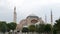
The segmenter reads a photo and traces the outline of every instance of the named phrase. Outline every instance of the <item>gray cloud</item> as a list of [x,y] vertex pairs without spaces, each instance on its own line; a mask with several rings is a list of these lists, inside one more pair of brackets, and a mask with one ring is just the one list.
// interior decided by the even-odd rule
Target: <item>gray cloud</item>
[[17,11],[16,9],[17,15],[17,22],[18,22],[23,19],[27,17],[28,15],[32,13],[38,15],[36,16],[42,17],[43,21],[45,18],[45,14],[47,15],[47,19],[49,23],[50,21],[50,12],[52,8],[53,14],[53,18],[55,23],[55,20],[59,18],[60,16],[60,9],[59,11],[60,7],[60,2],[59,4],[60,1],[56,0],[51,1],[49,0],[50,1],[46,0],[19,0],[21,1],[17,0],[13,1],[14,0],[1,0],[0,3],[0,20],[3,20],[9,22],[13,21],[13,13],[14,9],[13,11],[14,6],[16,6]]

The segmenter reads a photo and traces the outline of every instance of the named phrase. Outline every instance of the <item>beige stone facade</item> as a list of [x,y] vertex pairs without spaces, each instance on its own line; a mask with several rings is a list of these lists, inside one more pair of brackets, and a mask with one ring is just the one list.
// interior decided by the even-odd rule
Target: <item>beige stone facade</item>
[[32,15],[34,16],[30,15],[27,17],[25,17],[27,18],[22,20],[21,19],[20,24],[17,25],[17,30],[21,30],[24,26],[27,26],[38,23],[39,21],[40,24],[44,24],[44,22],[41,17],[40,19],[38,16]]

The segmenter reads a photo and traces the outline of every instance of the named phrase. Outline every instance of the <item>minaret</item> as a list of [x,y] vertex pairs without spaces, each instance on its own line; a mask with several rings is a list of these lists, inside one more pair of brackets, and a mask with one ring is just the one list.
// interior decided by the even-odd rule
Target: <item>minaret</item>
[[47,16],[45,14],[45,23],[47,23]]
[[16,22],[17,16],[16,11],[16,7],[14,7],[14,19],[13,20],[15,24]]
[[51,30],[52,34],[53,34],[53,20],[52,9],[51,11]]
[[53,25],[53,20],[52,9],[51,12],[51,25]]

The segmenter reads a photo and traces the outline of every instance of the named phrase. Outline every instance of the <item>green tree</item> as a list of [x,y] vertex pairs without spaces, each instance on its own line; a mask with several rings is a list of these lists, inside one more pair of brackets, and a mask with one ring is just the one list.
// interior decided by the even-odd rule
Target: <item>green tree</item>
[[7,23],[4,21],[0,21],[0,32],[1,32],[5,33],[6,32],[8,27],[7,28]]
[[0,20],[0,31],[1,33],[1,28],[2,22]]
[[39,32],[39,25],[34,26],[36,27],[36,32]]
[[56,24],[55,26],[54,24],[53,29],[53,34],[57,34]]
[[23,27],[22,32],[29,32],[29,29],[27,27]]
[[13,32],[16,28],[17,24],[13,22],[7,24],[8,28],[8,30],[13,30]]
[[44,29],[46,33],[47,32],[50,32],[51,30],[51,24],[46,24]]
[[39,24],[39,29],[38,27],[39,31],[40,32],[42,32],[40,33],[44,32],[45,26],[45,24]]
[[46,32],[50,32],[51,30],[51,25],[49,24],[38,24],[40,25],[36,25],[36,32],[41,33]]
[[36,30],[35,25],[31,25],[28,27],[30,32],[34,32]]
[[56,19],[55,27],[59,32],[60,30],[60,19],[58,19],[57,21]]
[[57,20],[56,21],[56,22],[53,27],[53,33],[56,34],[59,30],[60,32],[60,19],[59,19]]

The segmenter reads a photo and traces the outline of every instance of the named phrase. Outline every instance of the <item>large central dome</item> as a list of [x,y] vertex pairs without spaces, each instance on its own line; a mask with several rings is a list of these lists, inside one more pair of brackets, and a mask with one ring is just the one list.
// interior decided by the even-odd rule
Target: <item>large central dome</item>
[[34,14],[30,14],[27,18],[40,18]]

